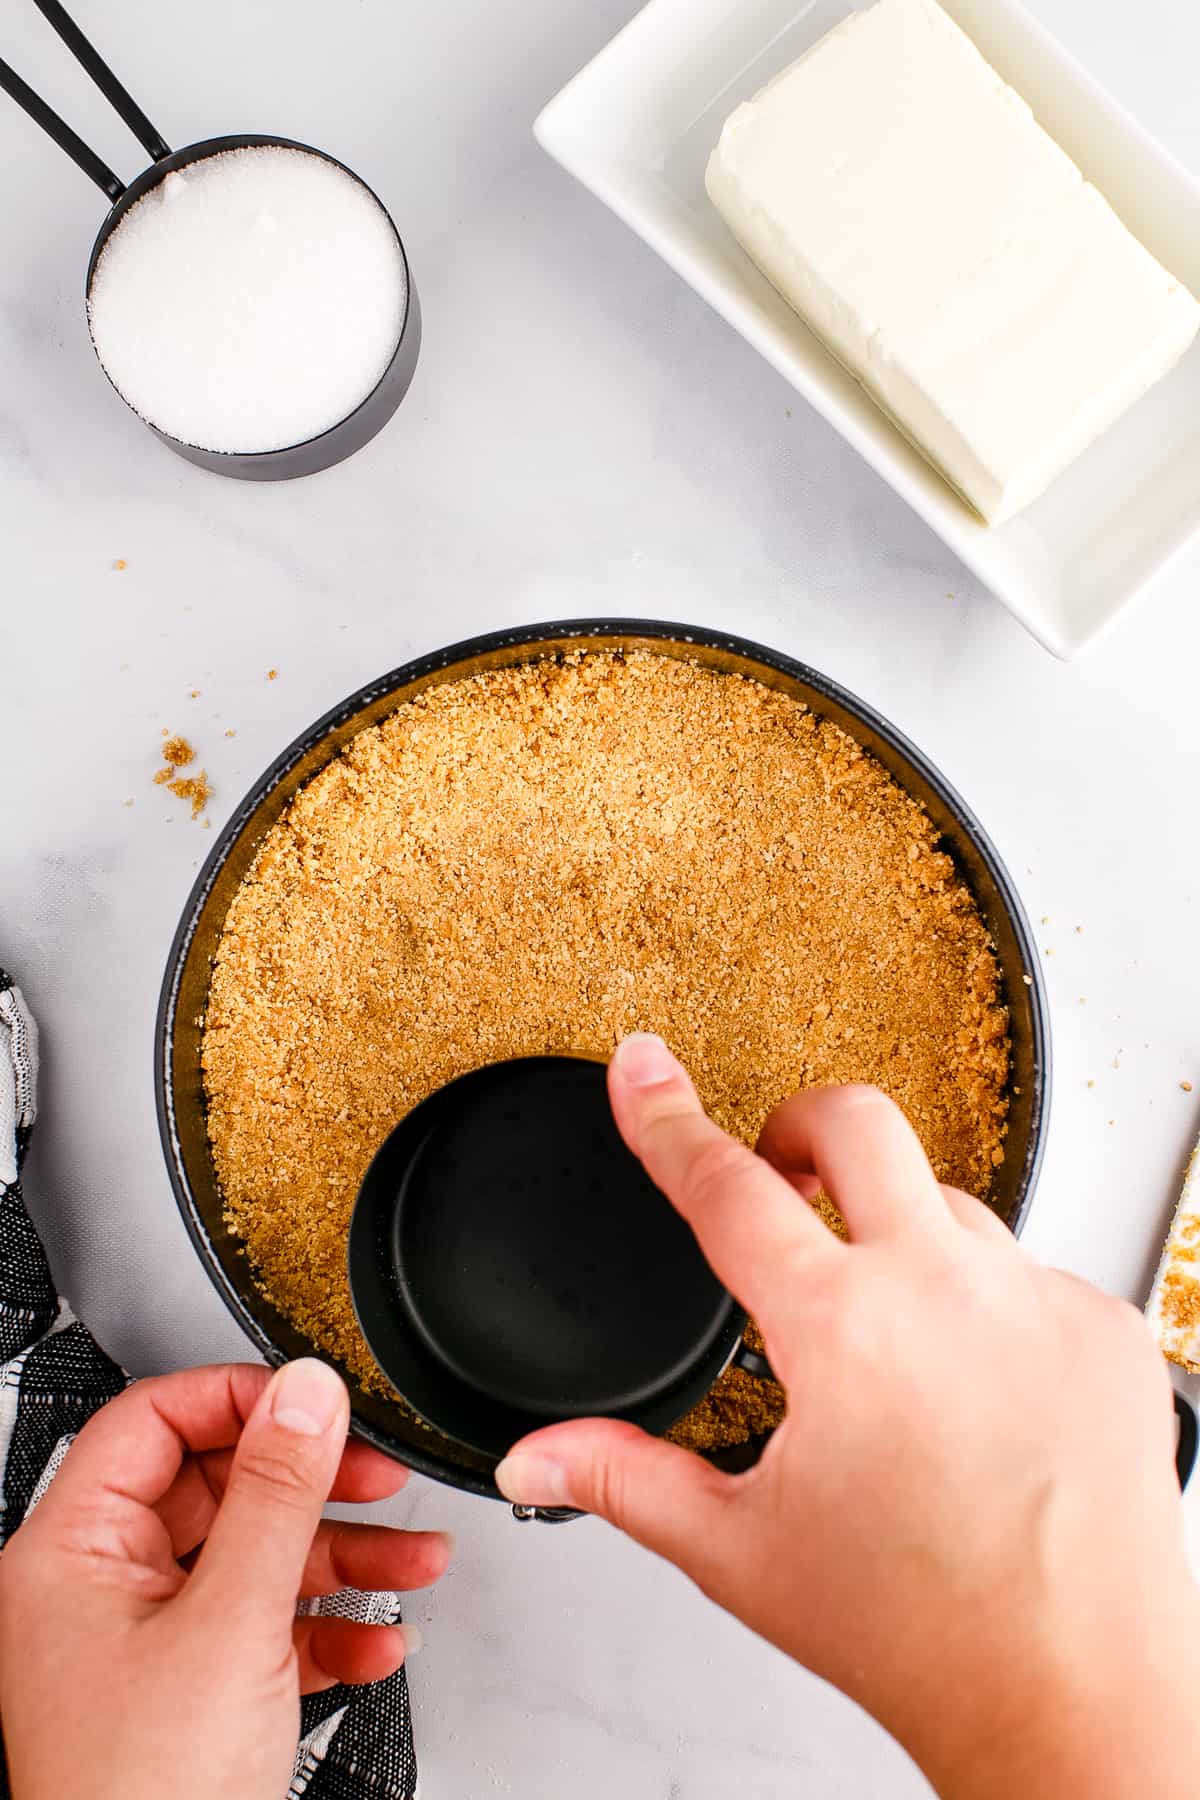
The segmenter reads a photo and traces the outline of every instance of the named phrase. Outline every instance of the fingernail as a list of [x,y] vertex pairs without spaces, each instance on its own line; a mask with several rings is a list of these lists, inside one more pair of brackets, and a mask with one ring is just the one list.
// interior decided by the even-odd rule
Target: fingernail
[[495,1471],[495,1481],[503,1496],[515,1505],[532,1505],[559,1506],[568,1502],[567,1472],[561,1464],[541,1456],[528,1454],[513,1454],[502,1460]]
[[423,1637],[419,1628],[414,1623],[402,1622],[394,1629],[398,1629],[403,1639],[406,1659],[417,1654],[423,1646]]
[[285,1365],[275,1376],[272,1389],[271,1414],[274,1422],[287,1431],[310,1437],[320,1436],[330,1428],[340,1416],[344,1400],[345,1388],[340,1376],[329,1366],[314,1358],[305,1358]]
[[678,1063],[662,1039],[656,1035],[638,1032],[625,1037],[617,1046],[613,1059],[613,1066],[622,1080],[631,1087],[642,1088],[662,1084],[673,1078],[679,1071]]

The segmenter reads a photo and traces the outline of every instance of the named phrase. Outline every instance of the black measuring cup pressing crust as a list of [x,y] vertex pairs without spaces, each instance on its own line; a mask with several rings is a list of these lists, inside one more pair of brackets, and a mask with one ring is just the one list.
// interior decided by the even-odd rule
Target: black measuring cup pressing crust
[[[604,1065],[580,1058],[543,1055],[484,1066],[437,1089],[393,1130],[376,1155],[359,1190],[348,1238],[348,1279],[358,1323],[372,1353],[395,1390],[429,1426],[472,1450],[499,1459],[525,1433],[557,1420],[596,1415],[625,1419],[660,1434],[697,1405],[729,1363],[771,1380],[770,1364],[742,1341],[748,1317],[711,1271],[691,1231],[623,1143],[611,1115]],[[1197,1455],[1195,1410],[1177,1393],[1177,1474],[1185,1487]],[[519,1516],[559,1519],[577,1516],[569,1509],[515,1509]]]
[[404,1400],[437,1431],[485,1455],[501,1457],[523,1434],[557,1420],[596,1415],[621,1418],[660,1434],[698,1403],[730,1361],[770,1379],[767,1361],[742,1344],[747,1315],[712,1273],[689,1228],[619,1138],[609,1105],[603,1064],[575,1057],[543,1056],[504,1061],[463,1075],[429,1096],[392,1131],[371,1164],[357,1197],[348,1242],[348,1280],[359,1326],[380,1367]]
[[421,340],[420,306],[405,248],[387,209],[364,181],[337,159],[313,147],[284,137],[243,134],[205,139],[173,152],[58,0],[32,0],[150,156],[152,165],[127,186],[4,60],[0,60],[0,85],[105,194],[112,205],[97,235],[87,269],[85,294],[89,294],[96,267],[110,236],[134,205],[171,173],[221,153],[247,148],[268,147],[302,151],[334,164],[362,186],[380,208],[395,235],[407,277],[405,310],[393,355],[376,385],[342,420],[320,434],[298,444],[261,452],[224,452],[193,445],[168,434],[130,408],[163,443],[190,462],[219,474],[249,480],[282,480],[314,473],[343,461],[373,438],[397,409],[414,376]]

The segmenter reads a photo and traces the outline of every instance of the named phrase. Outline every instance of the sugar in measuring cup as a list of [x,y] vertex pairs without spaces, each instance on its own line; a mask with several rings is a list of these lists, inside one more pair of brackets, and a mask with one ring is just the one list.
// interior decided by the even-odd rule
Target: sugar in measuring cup
[[172,151],[57,0],[33,0],[152,158],[151,165],[128,186],[1,60],[0,85],[103,191],[112,204],[95,240],[85,279],[89,326],[99,362],[118,394],[160,439],[185,459],[218,473],[244,479],[277,480],[313,473],[343,460],[370,440],[396,411],[413,378],[420,346],[420,306],[405,250],[391,217],[371,189],[335,157],[287,138],[250,134],[212,138]]

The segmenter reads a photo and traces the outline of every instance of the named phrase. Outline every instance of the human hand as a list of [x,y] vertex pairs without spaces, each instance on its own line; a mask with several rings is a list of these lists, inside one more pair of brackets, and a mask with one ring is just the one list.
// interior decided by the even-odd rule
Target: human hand
[[405,1589],[428,1586],[445,1572],[451,1547],[443,1535],[320,1520],[326,1499],[369,1503],[401,1489],[408,1471],[346,1436],[350,1412],[344,1383],[328,1366],[307,1358],[277,1371],[246,1365],[201,1368],[135,1383],[85,1424],[44,1499],[0,1554],[0,1710],[14,1800],[210,1800],[281,1800],[290,1778],[299,1725],[299,1695],[341,1682],[367,1682],[391,1674],[404,1660],[409,1628],[367,1626],[336,1618],[295,1619],[297,1599],[347,1587]]
[[[691,1225],[715,1270],[756,1319],[788,1398],[788,1413],[756,1468],[732,1478],[685,1451],[616,1422],[579,1421],[535,1433],[515,1447],[496,1474],[506,1497],[524,1505],[574,1505],[604,1517],[687,1572],[712,1599],[865,1706],[905,1745],[943,1796],[966,1800],[1157,1795],[1155,1800],[1192,1800],[1200,1782],[1200,1735],[1188,1689],[1200,1644],[1200,1607],[1183,1551],[1170,1385],[1140,1314],[1077,1279],[1039,1266],[981,1202],[938,1184],[903,1114],[878,1090],[860,1087],[805,1091],[771,1115],[754,1154],[709,1122],[684,1071],[658,1040],[639,1035],[622,1043],[609,1069],[612,1107],[624,1139]],[[804,1202],[823,1188],[843,1211],[851,1242],[840,1243]]]

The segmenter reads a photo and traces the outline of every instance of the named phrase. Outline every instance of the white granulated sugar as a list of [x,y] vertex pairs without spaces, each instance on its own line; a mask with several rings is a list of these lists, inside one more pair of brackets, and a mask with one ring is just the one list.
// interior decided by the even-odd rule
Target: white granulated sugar
[[97,265],[89,296],[90,326],[99,358],[119,392],[145,420],[190,445],[223,452],[263,452],[302,443],[343,420],[375,387],[396,349],[404,319],[407,284],[403,257],[389,218],[368,191],[345,171],[313,153],[280,147],[250,147],[223,152],[169,175],[135,205],[113,233]]

